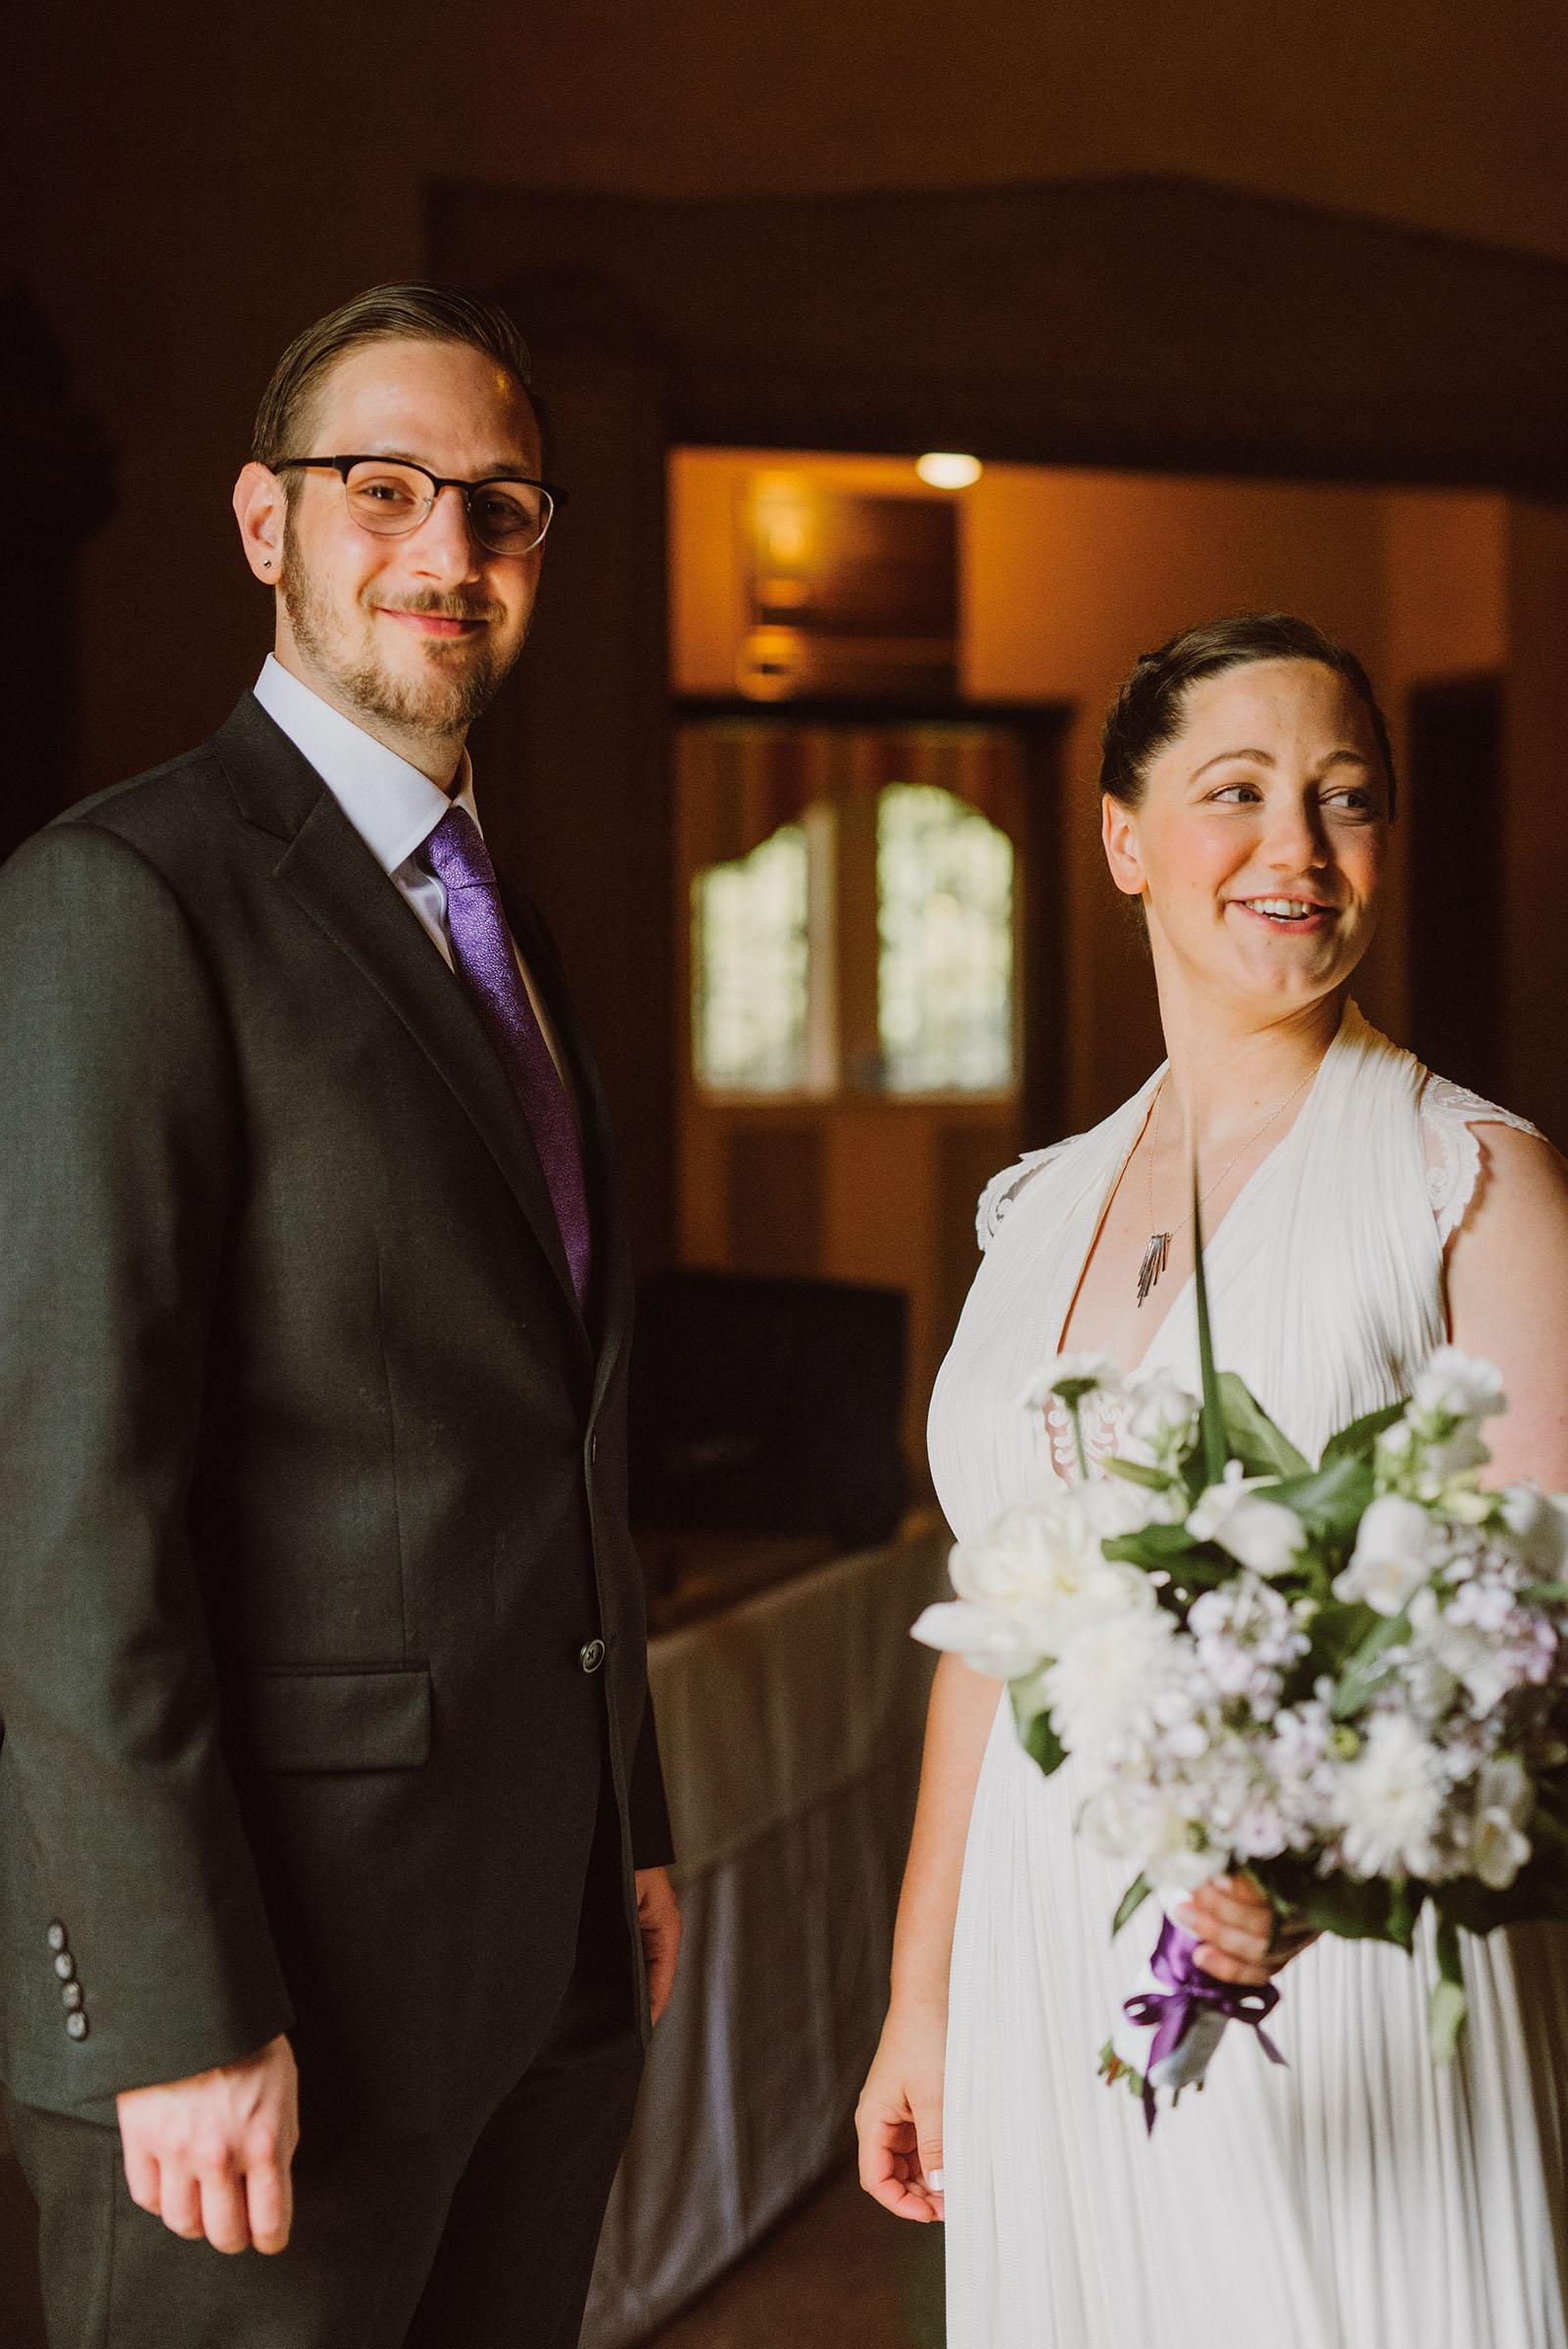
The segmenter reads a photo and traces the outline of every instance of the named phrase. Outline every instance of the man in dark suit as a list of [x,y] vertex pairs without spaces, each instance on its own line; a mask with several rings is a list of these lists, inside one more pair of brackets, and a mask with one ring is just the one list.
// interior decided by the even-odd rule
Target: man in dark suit
[[597,2234],[653,2023],[670,1991],[678,1932],[623,1466],[631,1277],[608,1108],[546,933],[527,901],[502,899],[473,807],[465,736],[522,647],[552,509],[522,345],[505,315],[477,297],[420,286],[377,288],[305,333],[279,364],[233,499],[247,562],[276,596],[275,653],[223,728],[202,748],[75,808],[21,849],[0,880],[0,2060],[12,2131],[38,2202],[53,2349],[565,2348],[576,2341]]

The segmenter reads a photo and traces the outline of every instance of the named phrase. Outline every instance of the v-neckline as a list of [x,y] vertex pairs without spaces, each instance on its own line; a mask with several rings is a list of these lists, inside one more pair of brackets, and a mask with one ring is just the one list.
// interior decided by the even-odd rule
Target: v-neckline
[[[1102,1197],[1087,1248],[1083,1256],[1058,1332],[1054,1352],[1059,1357],[1091,1264],[1120,1185],[1149,1126],[1159,1087],[1168,1072],[1168,1058],[1149,1082],[1144,1113]],[[1268,1150],[1242,1185],[1217,1224],[1205,1234],[1205,1248],[1210,1250],[1253,1187],[1301,1129],[1313,1106],[1325,1065],[1342,1041],[1349,1003],[1343,1007],[1340,1024],[1318,1063],[1299,1111],[1284,1136]],[[1196,1283],[1191,1271],[1170,1298],[1136,1361],[1121,1372],[1124,1377],[1133,1377],[1143,1370],[1160,1337]]]

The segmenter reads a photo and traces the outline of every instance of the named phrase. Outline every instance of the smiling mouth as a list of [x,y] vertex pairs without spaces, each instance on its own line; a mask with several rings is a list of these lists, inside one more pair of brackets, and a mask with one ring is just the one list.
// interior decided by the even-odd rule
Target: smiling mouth
[[1230,901],[1241,905],[1244,910],[1276,926],[1305,926],[1317,918],[1330,915],[1335,911],[1334,907],[1316,901],[1280,897],[1261,897],[1245,900]]
[[409,626],[421,633],[439,639],[456,639],[476,634],[486,625],[485,620],[469,615],[454,615],[415,611],[383,605],[380,609],[383,615]]

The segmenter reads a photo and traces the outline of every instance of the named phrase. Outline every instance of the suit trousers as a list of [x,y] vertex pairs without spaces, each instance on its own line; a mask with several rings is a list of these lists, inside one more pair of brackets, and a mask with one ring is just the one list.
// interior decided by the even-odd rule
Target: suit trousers
[[575,2349],[606,2204],[629,2128],[643,2063],[619,1887],[604,1832],[596,1838],[572,1982],[541,2052],[487,2115],[448,2132],[406,2139],[336,2130],[313,2148],[308,2114],[295,2168],[295,2222],[284,2253],[226,2256],[175,2236],[128,2198],[116,2127],[9,2102],[13,2139],[41,2213],[40,2263],[51,2349]]

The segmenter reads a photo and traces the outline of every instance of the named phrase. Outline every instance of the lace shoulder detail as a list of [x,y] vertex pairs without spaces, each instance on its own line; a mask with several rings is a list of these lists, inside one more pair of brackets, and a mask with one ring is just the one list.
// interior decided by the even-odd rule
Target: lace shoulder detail
[[1072,1138],[1068,1138],[1045,1148],[1024,1153],[1020,1159],[993,1177],[982,1194],[977,1207],[976,1230],[978,1245],[982,1253],[986,1251],[1016,1198],[1033,1176],[1064,1150]]
[[1481,1145],[1474,1128],[1479,1124],[1494,1123],[1534,1136],[1540,1132],[1529,1120],[1496,1105],[1448,1079],[1429,1074],[1420,1095],[1420,1122],[1428,1155],[1428,1187],[1441,1244],[1446,1244],[1463,1220],[1481,1171]]

